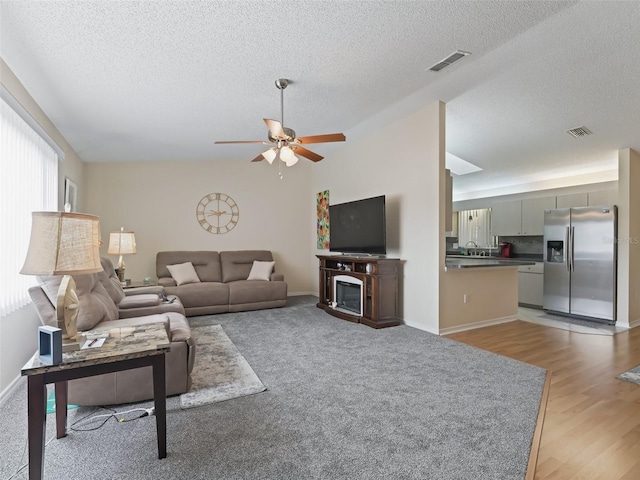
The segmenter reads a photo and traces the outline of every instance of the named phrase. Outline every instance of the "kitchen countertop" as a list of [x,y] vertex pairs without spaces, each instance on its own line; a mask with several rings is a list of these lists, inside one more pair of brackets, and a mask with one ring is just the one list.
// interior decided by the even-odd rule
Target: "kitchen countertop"
[[479,268],[494,267],[516,267],[524,265],[535,265],[535,261],[523,259],[511,258],[473,256],[451,255],[446,255],[445,266],[448,269]]

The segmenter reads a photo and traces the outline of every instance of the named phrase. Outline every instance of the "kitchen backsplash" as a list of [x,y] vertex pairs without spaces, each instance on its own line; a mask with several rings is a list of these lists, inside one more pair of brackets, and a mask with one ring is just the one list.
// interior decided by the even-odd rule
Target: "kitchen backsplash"
[[525,254],[529,255],[534,254],[538,255],[543,255],[543,236],[499,236],[499,242],[508,242],[513,245],[512,249],[514,255],[521,255]]

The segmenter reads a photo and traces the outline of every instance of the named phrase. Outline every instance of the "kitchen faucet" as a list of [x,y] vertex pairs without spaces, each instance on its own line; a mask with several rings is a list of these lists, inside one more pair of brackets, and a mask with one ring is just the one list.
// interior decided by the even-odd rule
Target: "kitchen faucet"
[[478,247],[476,242],[472,241],[468,241],[465,245],[465,248],[468,248],[470,243],[471,244],[474,246],[474,255],[477,255],[477,251]]

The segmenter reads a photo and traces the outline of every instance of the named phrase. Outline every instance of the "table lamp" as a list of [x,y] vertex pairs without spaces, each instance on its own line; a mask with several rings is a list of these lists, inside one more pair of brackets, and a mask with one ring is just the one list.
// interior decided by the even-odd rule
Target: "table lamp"
[[102,271],[99,252],[100,242],[99,217],[93,215],[64,212],[32,212],[32,226],[28,250],[21,274],[44,276],[64,275],[57,294],[56,309],[58,328],[62,329],[63,351],[79,350],[77,339],[77,329],[78,301],[75,282],[71,275],[95,273]]
[[123,285],[125,282],[125,264],[123,259],[123,255],[136,254],[136,245],[134,232],[125,232],[122,226],[120,231],[110,233],[110,237],[108,249],[108,254],[113,255],[119,255],[119,260],[117,266],[117,271],[119,280]]

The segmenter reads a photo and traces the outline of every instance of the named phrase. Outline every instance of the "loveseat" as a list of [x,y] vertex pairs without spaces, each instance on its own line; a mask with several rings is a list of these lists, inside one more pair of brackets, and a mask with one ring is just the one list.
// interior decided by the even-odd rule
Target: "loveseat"
[[[287,285],[282,274],[274,273],[275,263],[271,252],[266,250],[246,250],[242,251],[167,251],[156,253],[156,272],[159,284],[165,289],[166,293],[178,296],[182,302],[187,316],[266,309],[286,306],[287,298]],[[181,268],[188,267],[192,264],[194,272],[186,283],[175,272],[177,266]]]
[[[108,258],[101,258],[104,271],[87,275],[73,275],[79,302],[78,331],[105,330],[122,327],[160,322],[166,326],[171,344],[170,352],[166,354],[166,395],[173,395],[187,392],[191,385],[190,375],[193,368],[195,356],[195,346],[189,325],[184,315],[184,309],[178,298],[168,296],[165,302],[161,297],[163,290],[159,287],[123,290]],[[70,404],[85,405],[110,405],[142,401],[153,399],[152,367],[145,367],[68,381],[68,400]],[[38,277],[40,285],[29,288],[29,292],[41,322],[45,325],[57,326],[55,303],[62,276]]]

